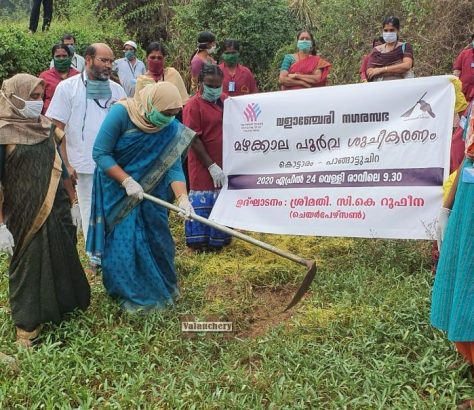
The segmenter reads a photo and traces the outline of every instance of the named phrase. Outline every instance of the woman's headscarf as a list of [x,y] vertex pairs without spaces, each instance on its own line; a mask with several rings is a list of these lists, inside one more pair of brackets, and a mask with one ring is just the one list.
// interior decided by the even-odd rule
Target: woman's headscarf
[[38,118],[26,118],[22,116],[19,110],[23,108],[23,102],[14,97],[14,95],[28,101],[32,92],[39,85],[45,84],[43,80],[28,74],[18,74],[3,82],[0,92],[0,145],[9,144],[20,144],[31,145],[36,144],[48,138],[50,133],[51,125],[51,121],[42,115]]
[[182,100],[177,86],[165,81],[147,85],[139,92],[138,96],[117,102],[126,108],[132,122],[141,130],[146,133],[151,133],[158,132],[160,129],[146,119],[145,113],[151,111],[154,106],[160,112],[172,109],[182,108]]

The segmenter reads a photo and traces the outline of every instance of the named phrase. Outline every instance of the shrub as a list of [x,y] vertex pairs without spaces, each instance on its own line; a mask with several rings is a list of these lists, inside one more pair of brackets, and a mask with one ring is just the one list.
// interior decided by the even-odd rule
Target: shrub
[[210,0],[196,0],[187,4],[176,7],[174,16],[171,22],[169,46],[175,67],[182,72],[188,72],[190,58],[196,47],[196,40],[198,32],[202,30],[209,30],[213,32],[220,43],[226,38],[234,38],[240,40],[242,49],[241,54],[242,63],[250,67],[257,77],[260,87],[265,90],[272,89],[277,85],[268,80],[274,77],[274,73],[269,70],[269,66],[278,50],[284,45],[294,40],[299,24],[293,17],[286,0],[243,0],[236,2],[217,2]]
[[[36,75],[49,67],[52,46],[60,41],[63,34],[72,32],[77,38],[77,52],[82,53],[89,44],[96,42],[104,42],[110,45],[117,53],[120,49],[126,36],[121,22],[113,19],[104,14],[99,16],[96,15],[92,0],[77,3],[83,6],[72,10],[71,15],[78,16],[67,21],[55,19],[49,31],[44,33],[38,32],[33,35],[27,34],[28,26],[26,18],[18,20],[4,20],[0,26],[0,82],[18,73],[24,72]],[[90,6],[89,10],[85,12],[85,6]]]

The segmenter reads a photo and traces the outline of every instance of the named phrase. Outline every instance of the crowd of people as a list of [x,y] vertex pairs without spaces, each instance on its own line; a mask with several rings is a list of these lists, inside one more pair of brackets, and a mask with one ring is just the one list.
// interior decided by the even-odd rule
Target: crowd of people
[[[208,217],[226,180],[222,167],[223,110],[225,98],[260,92],[252,70],[240,63],[241,46],[237,39],[225,39],[221,44],[220,63],[216,56],[218,42],[213,32],[198,33],[196,49],[189,62],[189,90],[181,72],[166,64],[167,52],[160,42],[147,45],[145,62],[138,59],[138,44],[130,40],[123,44],[123,58],[116,59],[111,48],[102,42],[89,45],[82,56],[77,53],[75,35],[65,34],[59,43],[52,46],[50,67],[36,77],[29,74],[18,74],[3,82],[0,95],[0,173],[2,200],[0,211],[0,250],[10,254],[10,305],[19,343],[30,347],[44,323],[61,321],[65,314],[77,309],[85,310],[91,301],[87,276],[101,272],[106,290],[128,312],[147,311],[172,305],[179,292],[174,264],[175,246],[169,227],[167,210],[143,199],[146,193],[177,204],[185,221],[186,244],[190,252],[219,251],[231,242],[228,235],[190,219],[192,213]],[[466,176],[472,167],[474,117],[471,113],[474,95],[474,34],[471,45],[461,52],[453,67],[458,93],[456,112],[460,119],[453,135],[451,162],[452,171],[462,168],[443,210],[441,227],[439,244],[443,241],[433,297],[433,325],[447,331],[451,340],[464,343],[459,350],[474,362],[474,321],[469,316],[474,304],[470,291],[473,281],[468,278],[474,258],[465,263],[470,247],[469,235],[474,227],[467,209],[474,193]],[[384,81],[414,77],[414,54],[410,43],[400,40],[400,22],[395,16],[383,20],[381,36],[374,39],[372,51],[364,57],[360,69],[361,82]],[[311,32],[302,29],[296,36],[295,53],[285,55],[280,67],[279,84],[281,91],[326,86],[333,65],[317,53],[315,40]],[[89,261],[84,272],[76,246],[79,229],[83,234]],[[470,152],[463,163],[465,144]]]

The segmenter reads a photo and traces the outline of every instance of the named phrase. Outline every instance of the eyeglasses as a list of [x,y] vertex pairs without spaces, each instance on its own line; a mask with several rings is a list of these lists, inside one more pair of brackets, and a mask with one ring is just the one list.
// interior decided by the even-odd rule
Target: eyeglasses
[[104,58],[100,57],[95,57],[94,55],[94,59],[96,59],[100,61],[101,63],[106,64],[110,64],[112,65],[114,61],[113,59]]

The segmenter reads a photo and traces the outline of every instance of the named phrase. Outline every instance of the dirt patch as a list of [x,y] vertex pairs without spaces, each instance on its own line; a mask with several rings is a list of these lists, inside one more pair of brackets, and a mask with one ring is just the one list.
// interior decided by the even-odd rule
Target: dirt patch
[[294,308],[284,313],[285,308],[291,300],[298,287],[294,285],[285,285],[274,287],[258,287],[244,281],[237,276],[229,276],[222,283],[209,285],[205,293],[206,300],[212,303],[218,298],[222,300],[229,301],[228,310],[229,314],[223,319],[229,320],[234,323],[234,329],[233,336],[240,338],[255,338],[263,335],[273,328],[288,321],[295,312]]
[[243,317],[243,321],[240,322],[244,325],[244,329],[237,329],[236,337],[245,338],[255,338],[263,335],[273,328],[288,321],[294,314],[293,308],[286,312],[284,310],[297,290],[297,286],[282,286],[275,288],[256,288],[252,289],[253,302],[251,311]]

